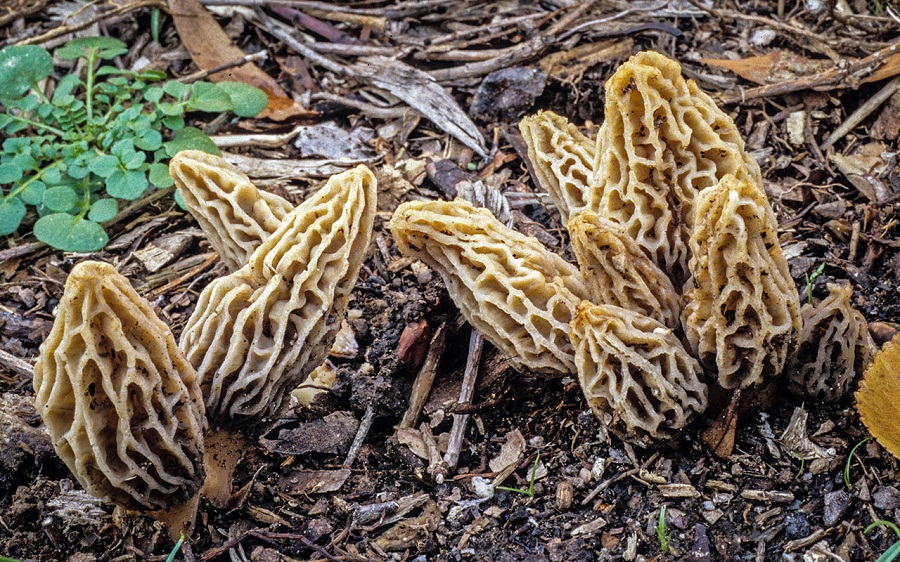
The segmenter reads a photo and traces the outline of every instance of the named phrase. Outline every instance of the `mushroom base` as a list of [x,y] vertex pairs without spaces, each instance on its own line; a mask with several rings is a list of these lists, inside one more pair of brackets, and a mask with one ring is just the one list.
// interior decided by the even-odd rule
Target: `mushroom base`
[[147,512],[148,515],[163,524],[169,532],[170,538],[174,541],[178,541],[182,536],[189,537],[194,530],[200,497],[198,493],[193,496],[185,502],[167,509]]

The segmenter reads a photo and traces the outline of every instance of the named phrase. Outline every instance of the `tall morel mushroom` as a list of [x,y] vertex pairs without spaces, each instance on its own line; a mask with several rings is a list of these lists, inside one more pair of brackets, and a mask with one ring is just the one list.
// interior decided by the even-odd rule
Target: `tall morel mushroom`
[[584,211],[572,217],[567,224],[572,246],[584,281],[590,290],[593,301],[598,304],[616,305],[653,318],[672,329],[680,327],[681,298],[666,274],[650,260],[637,244],[615,224],[590,211]]
[[694,224],[694,200],[702,189],[716,185],[727,173],[762,186],[759,166],[744,152],[744,142],[733,122],[693,80],[684,80],[678,63],[656,52],[646,51],[637,54],[621,66],[606,83],[605,119],[598,134],[591,209],[621,225],[672,278],[676,286],[687,277],[689,255],[686,241]]
[[452,298],[466,319],[494,345],[507,354],[515,366],[550,376],[558,376],[575,373],[574,355],[568,336],[568,325],[579,302],[588,297],[588,291],[575,267],[546,249],[540,242],[505,226],[487,210],[458,199],[454,201],[407,202],[397,208],[390,223],[390,230],[401,253],[421,260],[440,274]]
[[719,385],[727,389],[743,388],[763,382],[764,377],[780,376],[788,356],[794,350],[800,327],[799,298],[778,241],[774,214],[764,194],[752,181],[726,176],[716,185],[701,192],[696,202],[694,228],[690,238],[692,279],[686,286],[682,324],[687,338],[697,358],[707,367],[716,371]]
[[607,421],[609,428],[625,439],[646,442],[650,439],[668,439],[676,436],[696,414],[702,413],[707,408],[707,387],[701,380],[702,369],[695,359],[686,351],[673,331],[652,318],[613,305],[595,305],[585,301],[580,304],[571,325],[571,335],[580,384],[588,403],[599,419]]
[[854,292],[849,283],[828,284],[829,295],[816,305],[804,304],[800,311],[802,322],[798,347],[786,371],[790,390],[799,396],[820,402],[835,402],[844,396],[851,388],[856,377],[861,374],[870,363],[875,352],[875,346],[869,333],[867,324],[862,314],[853,308],[850,300]]
[[[324,361],[341,323],[347,303],[369,245],[376,207],[376,179],[364,165],[332,177],[325,186],[286,216],[277,230],[254,251],[246,264],[235,272],[216,280],[204,289],[180,339],[180,347],[199,373],[210,424],[226,431],[207,440],[209,450],[228,458],[228,434],[240,432],[250,436],[257,435],[287,407],[291,390]],[[209,493],[221,501],[224,487],[230,486],[230,459],[215,479],[220,489]],[[210,471],[218,465],[210,460]]]
[[245,174],[241,173],[222,158],[198,150],[184,150],[171,159],[169,166],[170,174],[179,190],[186,206],[204,231],[210,243],[231,271],[235,271],[244,265],[258,246],[280,226],[282,219],[295,207],[291,203],[277,195],[257,189]]
[[68,277],[51,332],[42,345],[34,376],[35,405],[46,425],[57,452],[79,482],[89,493],[127,508],[142,510],[170,510],[170,514],[156,513],[157,518],[168,521],[173,536],[190,529],[196,510],[196,495],[204,479],[203,456],[204,407],[195,370],[183,356],[167,326],[157,318],[150,305],[109,263],[86,261],[75,266]]

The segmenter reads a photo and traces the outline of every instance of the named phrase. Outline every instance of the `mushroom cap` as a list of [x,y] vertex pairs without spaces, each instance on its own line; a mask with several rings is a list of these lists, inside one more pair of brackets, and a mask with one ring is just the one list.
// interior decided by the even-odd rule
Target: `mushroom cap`
[[694,221],[694,201],[701,190],[714,185],[727,173],[762,186],[759,165],[744,152],[744,142],[731,118],[716,106],[712,99],[691,80],[684,80],[678,62],[652,51],[644,51],[635,55],[620,67],[606,83],[605,119],[598,134],[591,191],[586,199],[590,209],[620,225],[671,278],[678,287],[687,277],[689,254],[687,243]]
[[583,279],[589,288],[593,302],[619,306],[650,317],[673,329],[680,328],[681,299],[668,276],[650,260],[633,239],[628,236],[618,225],[599,216],[591,211],[584,211],[572,217],[567,224],[572,246]]
[[596,142],[586,136],[565,118],[550,111],[539,111],[537,114],[523,118],[518,126],[528,149],[528,156],[538,182],[550,195],[559,210],[564,222],[577,213],[589,209],[587,196],[590,192],[594,173]]
[[247,433],[259,433],[287,407],[290,393],[311,371],[323,362],[339,329],[350,293],[355,283],[369,244],[376,210],[376,179],[363,165],[330,178],[326,185],[286,216],[277,230],[255,250],[246,264],[234,273],[213,281],[203,290],[181,336],[180,347],[198,372],[209,418],[216,427],[239,429]]
[[849,283],[828,283],[829,295],[814,306],[805,303],[800,310],[802,323],[797,350],[791,360],[791,366],[786,370],[790,390],[803,398],[823,402],[836,402],[850,390],[857,375],[861,375],[871,362],[875,349],[865,318],[851,304],[853,289]]
[[390,223],[390,229],[399,250],[404,254],[421,260],[440,274],[450,295],[466,319],[494,345],[508,355],[514,366],[550,376],[561,376],[575,373],[574,355],[568,337],[568,325],[579,302],[588,297],[588,291],[576,268],[548,250],[538,241],[505,226],[488,209],[478,208],[460,198],[453,201],[406,202],[397,208]]
[[255,249],[278,228],[283,218],[293,209],[294,205],[277,195],[256,188],[247,176],[220,157],[196,150],[185,150],[176,154],[169,162],[170,175],[179,189],[186,207],[196,219],[213,247],[232,272],[245,264]]
[[698,196],[695,209],[695,226],[690,238],[692,279],[685,286],[682,325],[692,350],[703,365],[717,372],[718,382],[725,389],[743,388],[763,382],[764,377],[780,376],[787,358],[795,348],[800,327],[799,298],[778,240],[774,215],[764,193],[752,181],[726,176],[715,186],[707,188]]
[[133,509],[158,510],[181,504],[195,495],[203,481],[203,432],[205,428],[204,409],[196,373],[179,350],[169,329],[155,314],[152,308],[110,264],[85,260],[74,267],[68,278],[51,332],[42,345],[34,376],[35,406],[46,424],[56,451],[88,493]]
[[613,305],[595,305],[586,301],[578,306],[577,313],[571,324],[571,335],[579,381],[588,403],[598,418],[609,423],[609,428],[627,440],[645,442],[654,439],[668,439],[676,436],[696,414],[702,413],[707,408],[707,386],[701,380],[702,369],[697,361],[686,351],[673,331],[652,318]]

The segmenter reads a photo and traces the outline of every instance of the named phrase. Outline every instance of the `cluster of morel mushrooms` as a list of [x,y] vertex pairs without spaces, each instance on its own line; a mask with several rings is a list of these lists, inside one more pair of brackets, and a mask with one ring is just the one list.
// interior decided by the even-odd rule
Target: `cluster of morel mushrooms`
[[[641,52],[620,67],[606,85],[605,121],[593,141],[561,117],[545,111],[520,123],[534,172],[566,221],[579,268],[465,200],[404,203],[396,211],[389,227],[399,250],[438,271],[463,316],[519,368],[548,376],[577,375],[590,407],[612,432],[636,442],[671,438],[708,405],[708,385],[729,391],[759,387],[786,371],[791,389],[810,399],[834,401],[846,393],[874,350],[863,317],[850,306],[850,285],[829,286],[830,295],[815,306],[801,305],[778,241],[774,214],[762,189],[759,167],[747,154],[735,124],[691,81],[683,80],[679,64],[654,52]],[[224,503],[230,492],[232,470],[246,439],[257,437],[288,407],[289,392],[323,362],[337,332],[370,240],[376,208],[376,181],[363,165],[331,178],[322,189],[296,208],[278,196],[260,190],[220,158],[188,150],[171,159],[170,171],[187,205],[232,273],[206,286],[178,342],[150,306],[111,265],[86,260],[71,270],[54,324],[35,368],[36,405],[61,456],[85,490],[129,508],[153,512],[176,536],[193,525],[200,488],[215,503]]]

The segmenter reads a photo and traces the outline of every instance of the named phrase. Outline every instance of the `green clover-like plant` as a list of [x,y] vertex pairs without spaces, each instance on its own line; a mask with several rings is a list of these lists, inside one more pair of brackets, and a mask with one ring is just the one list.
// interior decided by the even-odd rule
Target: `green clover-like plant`
[[66,74],[57,81],[49,99],[42,82],[54,72],[53,57],[46,49],[36,46],[10,46],[0,50],[0,132],[5,139],[0,146],[0,237],[16,232],[32,207],[37,218],[32,228],[35,237],[53,247],[65,251],[91,252],[104,248],[109,238],[101,225],[117,215],[120,202],[138,198],[151,187],[164,188],[174,185],[167,168],[168,159],[182,149],[196,149],[218,154],[216,146],[199,128],[186,126],[185,115],[193,111],[218,113],[231,112],[241,117],[253,117],[266,107],[267,95],[256,87],[234,82],[184,84],[177,81],[166,81],[166,74],[155,70],[137,71],[123,70],[107,62],[128,51],[124,43],[111,37],[82,37],[69,42],[54,51],[58,60],[85,60],[82,74]]

